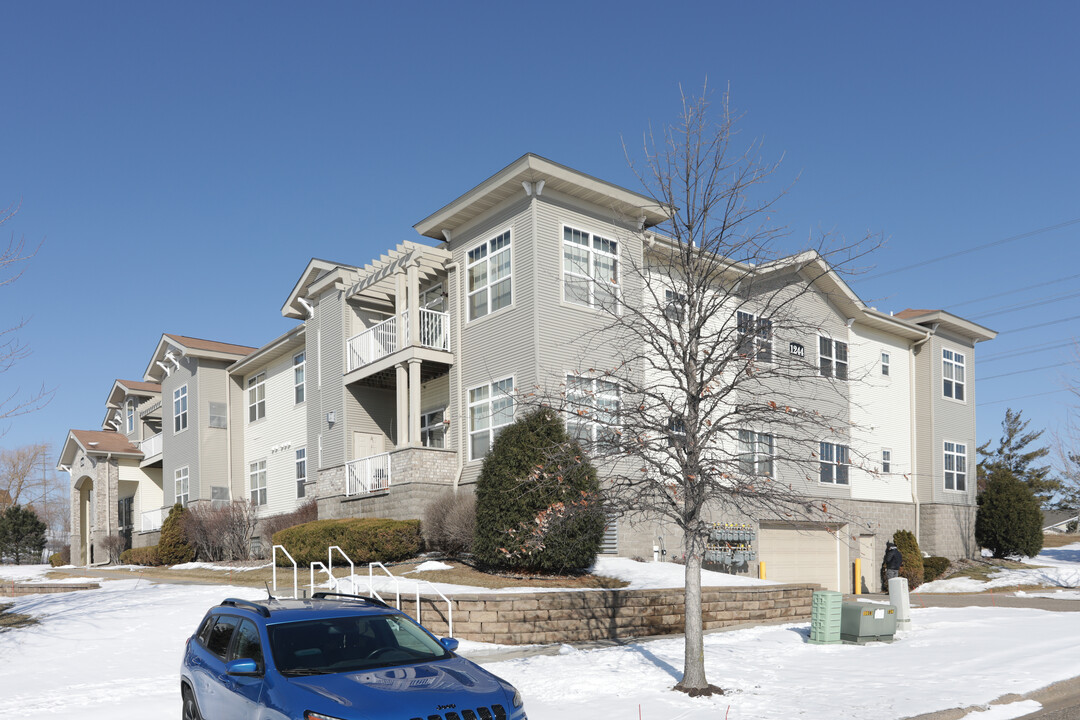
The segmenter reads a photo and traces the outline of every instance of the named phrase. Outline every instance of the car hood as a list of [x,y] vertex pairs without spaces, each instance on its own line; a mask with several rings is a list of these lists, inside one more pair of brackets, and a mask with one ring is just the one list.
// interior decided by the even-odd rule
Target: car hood
[[498,703],[510,710],[503,684],[494,676],[466,659],[457,657],[430,663],[376,669],[357,672],[292,678],[288,681],[295,686],[306,689],[352,711],[347,713],[347,718],[428,716],[451,710],[473,709]]

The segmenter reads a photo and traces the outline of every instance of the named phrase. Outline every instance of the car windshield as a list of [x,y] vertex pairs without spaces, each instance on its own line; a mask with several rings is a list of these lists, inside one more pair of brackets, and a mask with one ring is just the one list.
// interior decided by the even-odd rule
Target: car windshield
[[418,663],[447,658],[451,655],[443,646],[408,618],[398,615],[357,615],[271,625],[267,627],[274,664],[281,674],[295,676],[349,672],[373,668]]

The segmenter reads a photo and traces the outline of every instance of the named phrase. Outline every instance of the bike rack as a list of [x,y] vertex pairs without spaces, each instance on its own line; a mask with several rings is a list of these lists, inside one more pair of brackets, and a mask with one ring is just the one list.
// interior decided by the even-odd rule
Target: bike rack
[[276,552],[280,549],[293,565],[293,599],[296,599],[298,595],[298,569],[296,561],[286,549],[281,545],[274,545],[272,549],[272,573],[274,593],[277,594]]

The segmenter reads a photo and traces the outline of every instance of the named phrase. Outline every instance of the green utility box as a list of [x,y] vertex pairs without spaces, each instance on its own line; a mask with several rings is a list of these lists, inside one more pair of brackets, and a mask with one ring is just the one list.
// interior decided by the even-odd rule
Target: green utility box
[[840,628],[840,638],[844,643],[861,645],[870,642],[892,642],[896,631],[897,620],[896,609],[893,605],[874,604],[855,602],[844,602],[842,606]]
[[812,606],[811,625],[809,641],[812,644],[839,644],[841,640],[841,611],[843,603],[843,594],[835,591],[815,591],[812,596]]

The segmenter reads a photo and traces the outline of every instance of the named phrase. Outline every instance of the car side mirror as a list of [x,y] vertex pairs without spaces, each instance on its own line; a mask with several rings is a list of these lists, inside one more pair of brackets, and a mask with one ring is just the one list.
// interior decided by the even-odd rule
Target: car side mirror
[[439,641],[442,646],[448,651],[452,652],[456,651],[459,645],[459,641],[457,639],[449,638],[440,638]]
[[231,676],[261,676],[262,673],[255,660],[246,658],[240,658],[227,663],[226,668],[226,673]]

